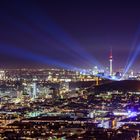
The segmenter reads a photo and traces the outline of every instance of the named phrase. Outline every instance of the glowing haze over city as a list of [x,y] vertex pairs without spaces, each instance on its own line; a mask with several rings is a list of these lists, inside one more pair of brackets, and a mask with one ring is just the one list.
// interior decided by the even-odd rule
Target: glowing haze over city
[[[123,69],[132,62],[131,67],[137,70],[139,69],[138,62],[139,58],[137,49],[139,48],[139,29],[140,24],[139,17],[140,19],[139,5],[138,3],[124,2],[118,1],[114,2],[110,1],[100,1],[102,2],[94,1],[94,2],[90,0],[86,2],[84,1],[64,1],[66,0],[58,1],[42,1],[31,1],[33,0],[27,1],[21,0],[23,1],[2,1],[0,10],[1,16],[1,39],[0,43],[1,51],[0,50],[1,56],[1,66],[6,67],[19,66],[38,66],[38,65],[46,67],[46,66],[69,67],[71,66],[76,67],[87,68],[91,68],[95,65],[100,65],[106,67],[108,66],[108,59],[110,48],[112,48],[114,57],[114,68],[117,69],[121,68]],[[131,58],[128,60],[129,56]]]

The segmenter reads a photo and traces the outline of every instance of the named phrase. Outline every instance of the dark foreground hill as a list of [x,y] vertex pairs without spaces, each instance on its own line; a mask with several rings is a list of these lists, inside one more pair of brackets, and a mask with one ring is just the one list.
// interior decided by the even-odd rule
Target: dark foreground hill
[[124,80],[122,81],[115,81],[108,83],[103,84],[95,87],[94,90],[98,92],[111,91],[116,90],[126,92],[124,91],[136,92],[140,92],[140,81],[136,80]]

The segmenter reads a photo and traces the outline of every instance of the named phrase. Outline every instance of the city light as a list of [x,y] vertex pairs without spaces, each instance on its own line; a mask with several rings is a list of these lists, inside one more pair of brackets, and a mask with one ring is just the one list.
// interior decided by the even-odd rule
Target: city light
[[140,58],[140,28],[139,24],[140,16],[140,3],[117,1],[92,1],[52,0],[48,1],[28,0],[21,1],[17,0],[13,1],[2,1],[0,5],[1,24],[0,25],[0,140],[14,140],[18,139],[37,140],[106,140],[140,140],[140,64],[139,66]]

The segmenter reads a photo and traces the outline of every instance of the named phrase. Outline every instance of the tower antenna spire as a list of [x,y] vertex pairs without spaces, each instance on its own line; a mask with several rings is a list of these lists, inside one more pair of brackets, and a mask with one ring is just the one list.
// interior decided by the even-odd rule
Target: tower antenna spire
[[110,65],[110,73],[109,71],[111,77],[113,73],[113,59],[112,50],[112,46],[110,49],[109,61]]

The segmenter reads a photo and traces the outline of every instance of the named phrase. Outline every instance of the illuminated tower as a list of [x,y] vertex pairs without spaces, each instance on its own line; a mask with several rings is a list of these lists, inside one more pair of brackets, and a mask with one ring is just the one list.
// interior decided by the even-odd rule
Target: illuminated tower
[[34,100],[37,96],[37,92],[36,83],[33,83],[32,87],[33,89],[32,93],[32,97]]
[[113,62],[112,64],[113,59],[112,52],[112,48],[110,51],[109,61],[110,63],[110,76],[112,76],[113,72]]

